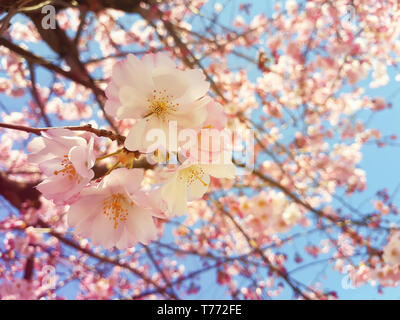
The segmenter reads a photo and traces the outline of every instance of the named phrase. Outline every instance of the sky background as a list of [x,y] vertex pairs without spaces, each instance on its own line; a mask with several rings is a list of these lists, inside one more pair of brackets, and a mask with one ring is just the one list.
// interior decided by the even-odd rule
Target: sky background
[[[378,149],[375,145],[364,145],[362,150],[363,158],[359,167],[366,171],[367,179],[367,190],[361,194],[356,194],[347,199],[348,203],[357,208],[361,208],[365,211],[372,210],[370,200],[376,192],[384,188],[394,195],[393,203],[398,205],[400,196],[396,193],[399,186],[400,178],[399,166],[400,152],[399,147],[393,146]],[[384,294],[377,293],[377,287],[369,285],[364,285],[358,288],[345,290],[342,286],[344,275],[332,270],[331,265],[326,263],[316,263],[306,268],[300,269],[292,275],[305,284],[319,277],[323,282],[323,287],[336,291],[341,299],[400,299],[400,292],[399,288],[384,288]],[[383,136],[394,134],[399,135],[400,111],[399,83],[394,80],[397,70],[389,70],[391,80],[389,84],[383,88],[369,89],[370,78],[362,82],[367,95],[387,97],[394,107],[390,110],[376,113],[369,123],[369,127],[374,127],[380,129]],[[197,295],[187,296],[191,299],[228,299],[225,288],[216,284],[215,271],[202,274],[200,281],[202,287]],[[242,1],[231,0],[227,1],[209,1],[204,10],[212,13],[215,3],[220,2],[224,8],[218,20],[227,26],[239,12],[238,6]],[[274,0],[255,0],[246,2],[251,3],[250,14],[246,15],[241,12],[242,17],[247,21],[251,20],[254,15],[263,13],[271,17]],[[284,246],[281,251],[286,252],[289,257],[293,257],[295,252],[311,242],[316,243],[321,239],[321,235],[316,234],[308,238],[301,238],[295,242]],[[27,98],[12,99],[0,94],[0,101],[6,106],[8,111],[20,110],[27,103]],[[247,69],[251,78],[255,80],[259,74],[254,66],[239,59],[231,59],[232,66]],[[71,298],[75,295],[79,283],[74,281],[59,292]],[[29,44],[29,48],[33,47],[38,54],[46,58],[51,52],[42,44]],[[188,270],[193,269],[198,265],[199,261],[196,257],[188,257],[181,261]],[[44,84],[50,82],[49,74],[41,69],[38,74],[39,83]],[[322,255],[315,260],[304,255],[305,263],[327,259],[328,255]],[[291,290],[285,290],[279,298],[290,300],[293,296]],[[300,266],[291,260],[286,267],[290,271]],[[168,232],[161,241],[165,243],[171,242],[172,237]],[[24,17],[16,16],[11,22],[24,21]],[[101,56],[101,52],[94,47],[91,52]],[[292,229],[290,233],[295,233],[303,230],[297,227]],[[59,122],[55,117],[49,116],[55,125]],[[0,217],[8,213],[6,210],[0,210]],[[201,22],[195,18],[192,22],[194,26]],[[128,23],[133,19],[129,17],[123,23]],[[360,113],[359,118],[364,119],[366,115]],[[92,101],[94,109],[98,109]],[[247,52],[249,56],[253,52]],[[20,148],[17,144],[14,148]]]

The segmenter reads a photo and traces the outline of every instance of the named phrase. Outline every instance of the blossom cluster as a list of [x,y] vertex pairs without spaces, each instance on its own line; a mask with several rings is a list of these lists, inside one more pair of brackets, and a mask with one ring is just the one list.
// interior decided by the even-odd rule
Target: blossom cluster
[[270,236],[277,233],[283,233],[288,231],[295,225],[301,222],[304,213],[301,207],[295,203],[291,203],[282,192],[277,192],[273,190],[269,190],[267,191],[263,191],[251,198],[241,197],[239,200],[239,207],[238,209],[245,218],[246,223],[253,232],[254,235],[263,236]]
[[[209,85],[200,69],[179,69],[171,59],[163,53],[145,55],[141,60],[130,53],[125,61],[117,63],[114,67],[111,80],[106,90],[107,99],[105,110],[111,116],[119,120],[134,118],[135,122],[124,140],[124,148],[115,153],[96,157],[94,146],[95,134],[80,135],[71,130],[63,128],[53,128],[42,132],[40,137],[34,138],[28,146],[30,152],[29,161],[38,164],[41,171],[47,177],[36,187],[46,199],[53,200],[55,204],[68,205],[67,219],[69,226],[74,228],[76,234],[80,236],[90,238],[95,245],[101,245],[105,248],[111,248],[115,246],[120,249],[131,247],[139,242],[147,244],[157,236],[154,218],[167,218],[187,213],[187,202],[201,198],[208,190],[210,183],[210,177],[234,179],[235,168],[231,158],[226,156],[225,147],[220,135],[226,125],[226,117],[220,105],[207,95]],[[143,169],[132,168],[134,160],[142,154],[152,158],[156,163],[162,164],[167,160],[162,181],[150,190],[144,190],[142,183],[144,174]],[[96,160],[101,160],[118,154],[119,159],[104,176],[96,177],[94,171]],[[186,135],[192,138],[183,143],[171,135],[171,126],[175,126],[178,136]],[[208,143],[211,130],[216,130],[218,143]],[[148,137],[157,137],[156,142]]]

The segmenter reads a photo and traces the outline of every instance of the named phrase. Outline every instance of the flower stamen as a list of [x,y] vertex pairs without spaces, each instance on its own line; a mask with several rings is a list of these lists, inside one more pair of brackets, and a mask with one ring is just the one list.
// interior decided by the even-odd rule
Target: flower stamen
[[192,174],[205,186],[207,186],[207,183],[203,181],[196,171],[192,169]]
[[127,204],[133,205],[132,201],[127,202],[126,197],[120,193],[115,193],[103,201],[103,213],[112,221],[114,225],[114,229],[117,229],[118,225],[126,221],[128,214],[128,210],[126,207]]
[[54,172],[55,175],[61,174],[63,176],[67,176],[69,180],[78,182],[76,183],[80,183],[81,182],[81,178],[76,171],[71,161],[69,160],[67,155],[64,155],[62,162],[61,160],[61,165],[63,168],[64,169],[56,170]]
[[185,170],[181,173],[180,178],[185,181],[188,186],[193,183],[196,179],[200,181],[204,186],[207,186],[208,185],[202,178],[205,172],[204,171],[202,168],[196,168],[196,169],[191,167]]
[[166,120],[168,116],[172,113],[176,111],[179,104],[176,104],[172,103],[173,97],[172,95],[167,95],[165,89],[161,91],[162,90],[158,90],[154,89],[150,99],[149,97],[147,100],[149,104],[150,114],[151,116],[153,113],[156,117],[162,120]]

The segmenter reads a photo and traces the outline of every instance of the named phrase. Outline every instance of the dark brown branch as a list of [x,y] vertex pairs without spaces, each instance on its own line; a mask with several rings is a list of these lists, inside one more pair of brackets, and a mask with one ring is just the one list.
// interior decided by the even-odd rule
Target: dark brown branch
[[32,89],[31,90],[32,95],[37,105],[38,105],[41,116],[47,126],[51,127],[51,123],[45,111],[45,107],[44,105],[37,89],[35,72],[33,64],[28,60],[28,66],[30,73]]
[[[74,131],[83,131],[90,132],[100,137],[106,137],[114,141],[118,141],[121,144],[123,144],[125,140],[124,136],[116,134],[111,131],[103,129],[95,129],[89,124],[81,126],[73,126],[59,127],[61,128],[68,129]],[[26,126],[9,124],[4,123],[0,123],[0,128],[5,128],[15,130],[23,131],[34,134],[39,135],[44,131],[46,131],[50,129],[54,129],[56,127],[50,128],[35,128]]]
[[[157,2],[154,0],[95,0],[97,1],[89,0],[64,0],[60,1],[54,0],[51,4],[58,10],[71,7],[75,8],[80,7],[85,7],[89,10],[94,12],[98,12],[109,8],[124,11],[128,13],[132,13],[136,12],[138,7],[141,2],[151,4]],[[22,12],[40,12],[41,7],[43,6],[44,0],[32,0],[22,6],[18,9]],[[16,0],[0,0],[0,11],[8,11],[15,7]]]
[[24,275],[24,279],[30,281],[32,278],[34,271],[34,253],[32,253],[27,259],[25,265]]
[[12,180],[8,178],[6,173],[0,171],[0,195],[4,197],[8,202],[18,209],[22,209],[24,204],[27,203],[32,207],[36,208],[40,208],[40,200],[39,202],[40,193],[35,187],[36,183],[32,183],[18,182]]
[[[76,74],[70,71],[67,71],[36,55],[27,50],[26,50],[10,41],[4,38],[0,37],[0,45],[6,47],[15,53],[28,60],[32,63],[40,65],[51,71],[63,76],[88,88],[91,88],[91,84],[87,80],[83,79]],[[104,91],[98,93],[104,95]]]

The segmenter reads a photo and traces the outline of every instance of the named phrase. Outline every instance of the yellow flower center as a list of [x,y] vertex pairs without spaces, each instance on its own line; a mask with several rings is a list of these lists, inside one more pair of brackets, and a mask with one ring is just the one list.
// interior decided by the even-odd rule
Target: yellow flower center
[[194,181],[198,180],[205,186],[209,185],[203,180],[203,176],[205,175],[205,171],[200,167],[192,166],[190,167],[182,170],[179,174],[179,179],[184,182],[185,182],[187,186],[191,185]]
[[158,118],[162,120],[166,120],[169,115],[177,110],[179,103],[176,104],[172,103],[173,97],[172,95],[168,95],[166,94],[166,90],[162,90],[153,90],[153,93],[151,97],[147,99],[147,100],[149,104],[150,114],[153,114]]
[[115,193],[103,201],[103,214],[105,214],[114,225],[114,229],[117,229],[118,225],[126,221],[128,214],[128,205],[132,206],[135,204],[131,201],[126,199],[126,197],[120,193]]
[[62,169],[54,171],[55,176],[56,175],[60,174],[63,176],[67,176],[69,180],[79,183],[81,182],[81,178],[79,174],[76,171],[76,170],[71,162],[68,158],[68,155],[64,155],[63,159],[61,162]]

